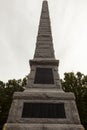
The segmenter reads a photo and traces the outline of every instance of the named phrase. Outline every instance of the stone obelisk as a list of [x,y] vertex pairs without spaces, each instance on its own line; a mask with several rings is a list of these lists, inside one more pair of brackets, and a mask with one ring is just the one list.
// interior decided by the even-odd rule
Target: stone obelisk
[[28,82],[26,88],[24,92],[18,92],[14,93],[13,100],[9,114],[7,122],[6,130],[56,130],[80,130],[84,129],[82,125],[81,126],[80,121],[78,113],[75,102],[75,98],[73,94],[74,93],[65,93],[62,89],[58,72],[58,69],[59,61],[55,59],[52,36],[51,29],[48,5],[47,1],[45,0],[42,5],[42,10],[41,14],[39,27],[37,39],[35,52],[34,57],[29,63],[31,68],[30,73],[28,77]]

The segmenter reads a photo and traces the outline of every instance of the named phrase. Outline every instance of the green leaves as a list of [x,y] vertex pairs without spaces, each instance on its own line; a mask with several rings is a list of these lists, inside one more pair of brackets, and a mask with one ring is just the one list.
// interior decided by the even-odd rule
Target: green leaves
[[23,91],[27,81],[27,77],[26,76],[23,80],[19,79],[19,80],[12,79],[14,80],[10,80],[6,83],[2,82],[1,80],[0,83],[0,130],[2,130],[2,128],[7,119],[9,110],[12,102],[13,93],[19,91]]

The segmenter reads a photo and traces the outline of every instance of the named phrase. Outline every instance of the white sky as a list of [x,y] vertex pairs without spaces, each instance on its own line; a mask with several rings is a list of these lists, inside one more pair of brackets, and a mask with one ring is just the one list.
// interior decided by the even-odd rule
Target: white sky
[[[0,80],[1,80],[5,82],[10,79],[14,79],[13,78],[17,79],[25,77],[29,72],[30,68],[28,63],[29,59],[32,59],[34,54],[38,28],[40,16],[42,3],[42,0],[0,0]],[[56,58],[60,60],[59,69],[59,73],[61,78],[63,77],[63,73],[66,72],[71,72],[71,71],[75,72],[79,71],[85,74],[87,74],[87,25],[87,0],[48,0],[49,7],[51,20],[51,24],[53,37],[54,46]]]

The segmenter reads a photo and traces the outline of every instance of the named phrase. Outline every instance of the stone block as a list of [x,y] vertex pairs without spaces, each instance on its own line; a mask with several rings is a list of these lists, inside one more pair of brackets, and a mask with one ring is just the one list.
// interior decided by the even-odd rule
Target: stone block
[[60,124],[20,124],[18,123],[10,124],[11,123],[7,124],[6,130],[84,130],[83,126],[81,125],[70,124],[66,125],[68,124],[62,124],[64,125]]

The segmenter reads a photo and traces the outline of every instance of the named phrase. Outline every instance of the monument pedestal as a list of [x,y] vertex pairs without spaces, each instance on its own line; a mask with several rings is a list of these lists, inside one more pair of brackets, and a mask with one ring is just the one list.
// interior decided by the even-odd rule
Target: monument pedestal
[[77,110],[75,103],[75,98],[73,94],[74,93],[66,93],[62,91],[59,92],[57,89],[53,90],[47,89],[49,90],[43,89],[38,89],[38,92],[37,89],[30,89],[24,92],[15,92],[13,101],[9,114],[8,123],[7,121],[7,126],[6,130],[43,130],[43,129],[50,130],[82,130],[83,128],[81,124],[80,126],[80,122]]

